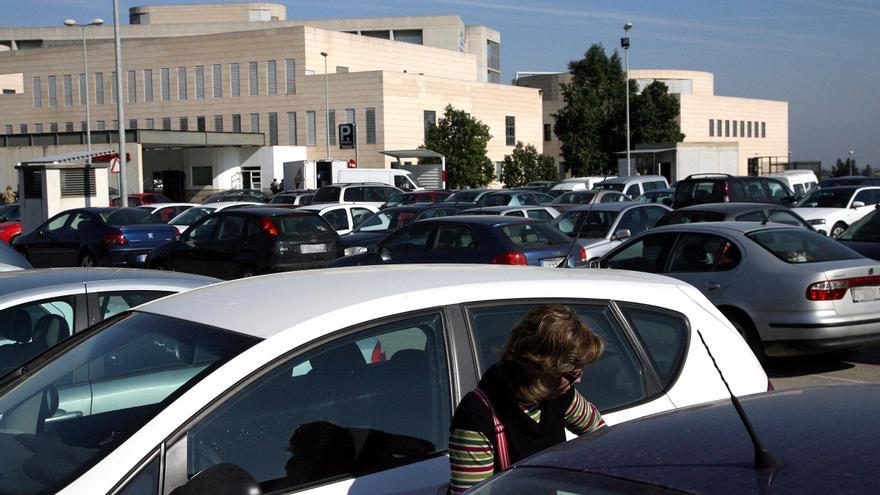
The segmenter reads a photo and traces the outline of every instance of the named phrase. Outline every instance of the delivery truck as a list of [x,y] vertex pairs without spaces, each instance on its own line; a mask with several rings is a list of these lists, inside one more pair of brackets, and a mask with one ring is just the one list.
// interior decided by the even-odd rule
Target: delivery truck
[[413,180],[410,170],[395,169],[361,168],[352,167],[344,160],[300,160],[283,163],[283,181],[285,189],[316,189],[330,184],[341,183],[360,183],[367,182],[382,183],[394,186],[405,191],[410,191],[424,189]]

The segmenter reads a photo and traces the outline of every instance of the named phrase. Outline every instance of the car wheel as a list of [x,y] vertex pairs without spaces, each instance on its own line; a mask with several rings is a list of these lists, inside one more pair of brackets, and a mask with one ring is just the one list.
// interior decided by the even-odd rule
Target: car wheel
[[847,228],[847,227],[844,223],[840,222],[839,222],[835,224],[831,230],[830,235],[832,238],[836,238],[842,234]]
[[83,267],[96,267],[97,263],[93,256],[90,253],[86,252],[81,255],[78,266]]
[[766,364],[767,359],[763,349],[763,344],[751,320],[745,315],[738,312],[728,310],[722,312],[744,339],[762,365]]

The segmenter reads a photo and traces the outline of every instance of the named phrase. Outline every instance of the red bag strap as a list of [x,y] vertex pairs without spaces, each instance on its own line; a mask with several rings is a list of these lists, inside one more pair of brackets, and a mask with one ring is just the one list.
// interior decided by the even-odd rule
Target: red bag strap
[[503,425],[500,421],[487,395],[480,388],[476,388],[474,391],[477,396],[483,403],[491,413],[496,436],[498,463],[502,471],[510,467],[509,452]]

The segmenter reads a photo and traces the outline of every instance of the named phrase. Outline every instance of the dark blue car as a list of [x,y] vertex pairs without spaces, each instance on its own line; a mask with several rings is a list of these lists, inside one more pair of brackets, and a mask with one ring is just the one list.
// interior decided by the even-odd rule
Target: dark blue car
[[148,211],[137,208],[106,208],[83,208],[68,210],[54,216],[32,231],[14,240],[14,247],[27,258],[34,267],[99,266],[144,267],[148,255],[154,247],[176,238],[179,234],[175,226],[158,224]]
[[880,208],[880,204],[875,210],[854,223],[837,238],[838,241],[868,258],[880,260]]
[[451,216],[421,220],[400,228],[376,245],[370,247],[366,253],[343,257],[333,262],[331,266],[346,266],[405,263],[474,263],[524,265],[552,267],[563,265],[567,258],[569,266],[583,261],[585,255],[579,246],[572,247],[571,238],[548,223],[520,217],[488,216]]
[[341,236],[340,241],[344,255],[348,256],[367,252],[367,248],[377,243],[399,228],[416,220],[420,213],[433,205],[429,203],[418,203],[409,205],[386,208],[365,218],[351,233]]

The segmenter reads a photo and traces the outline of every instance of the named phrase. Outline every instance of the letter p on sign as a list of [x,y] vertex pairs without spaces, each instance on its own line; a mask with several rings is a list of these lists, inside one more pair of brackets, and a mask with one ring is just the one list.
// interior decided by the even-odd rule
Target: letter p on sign
[[353,149],[355,146],[355,140],[356,132],[354,123],[339,124],[339,145],[340,149]]

